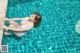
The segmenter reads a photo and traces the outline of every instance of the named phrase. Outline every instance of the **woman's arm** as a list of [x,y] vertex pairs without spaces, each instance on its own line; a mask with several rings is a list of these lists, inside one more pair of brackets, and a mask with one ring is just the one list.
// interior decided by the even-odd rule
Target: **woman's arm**
[[16,20],[22,20],[26,18],[16,18],[10,19],[6,18],[5,20],[7,21]]
[[14,18],[10,19],[6,18],[0,18],[0,22],[5,21],[17,20],[22,20],[26,18]]
[[14,31],[19,31],[17,32],[22,31],[27,31],[33,28],[33,25],[32,27],[28,27],[27,29],[27,27],[23,28],[15,29],[17,28],[11,28],[4,25],[3,28],[6,29]]

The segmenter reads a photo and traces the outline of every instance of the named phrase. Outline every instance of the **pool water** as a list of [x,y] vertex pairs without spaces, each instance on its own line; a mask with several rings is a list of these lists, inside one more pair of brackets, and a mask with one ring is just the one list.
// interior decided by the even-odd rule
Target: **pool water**
[[11,18],[20,17],[18,18],[29,16],[33,13],[36,12],[40,13],[42,17],[42,21],[40,26],[38,28],[34,28],[27,33],[21,38],[16,37],[14,34],[8,36],[4,35],[3,39],[3,43],[1,44],[6,45],[7,43],[8,47],[9,52],[7,53],[80,53],[80,34],[76,33],[75,28],[75,26],[77,22],[80,18],[80,1],[78,0],[9,0],[8,5],[7,13],[6,17]]

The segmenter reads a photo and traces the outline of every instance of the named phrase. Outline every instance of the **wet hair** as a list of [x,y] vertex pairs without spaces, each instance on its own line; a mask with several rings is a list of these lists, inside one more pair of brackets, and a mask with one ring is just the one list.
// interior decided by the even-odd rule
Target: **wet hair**
[[34,23],[34,27],[38,27],[40,25],[41,21],[41,15],[39,13],[35,12],[36,13],[32,13],[36,15],[35,18],[36,23],[35,21]]

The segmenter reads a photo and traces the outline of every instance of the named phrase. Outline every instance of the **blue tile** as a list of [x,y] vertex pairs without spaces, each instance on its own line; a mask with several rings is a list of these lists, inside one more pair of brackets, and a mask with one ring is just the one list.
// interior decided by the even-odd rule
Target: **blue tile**
[[[10,18],[21,17],[19,18],[24,17],[25,17],[30,15],[35,12],[36,12],[40,13],[42,17],[42,21],[40,26],[39,28],[35,28],[31,30],[30,30],[28,34],[26,32],[25,36],[24,36],[21,38],[16,37],[13,33],[11,36],[6,36],[4,35],[3,39],[3,43],[1,44],[8,44],[9,46],[9,53],[13,52],[12,53],[15,51],[15,53],[80,53],[80,40],[79,42],[80,38],[80,34],[77,34],[75,31],[75,27],[76,23],[80,18],[80,3],[79,3],[80,1],[78,0],[12,0],[14,1],[10,0],[9,1],[6,17]],[[51,46],[51,50],[49,49]],[[4,41],[5,39],[6,41],[6,42]],[[6,24],[8,24],[7,22]]]

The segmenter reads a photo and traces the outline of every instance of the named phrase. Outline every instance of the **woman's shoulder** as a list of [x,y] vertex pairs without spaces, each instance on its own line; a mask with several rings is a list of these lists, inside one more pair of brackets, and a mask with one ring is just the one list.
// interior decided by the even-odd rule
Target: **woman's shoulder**
[[27,20],[30,18],[28,17],[23,18],[26,20]]
[[25,17],[21,22],[22,23],[28,21],[29,17]]

